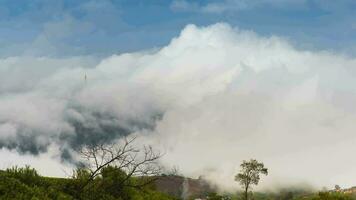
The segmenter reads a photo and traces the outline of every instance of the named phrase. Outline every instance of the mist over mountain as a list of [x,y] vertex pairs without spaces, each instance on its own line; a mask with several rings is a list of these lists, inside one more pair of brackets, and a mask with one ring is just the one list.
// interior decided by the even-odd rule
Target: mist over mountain
[[296,184],[304,181],[318,186],[331,185],[340,182],[346,185],[354,184],[352,177],[356,174],[352,167],[356,161],[348,156],[355,148],[354,123],[356,119],[355,95],[356,58],[328,51],[309,51],[297,49],[286,40],[275,36],[266,37],[222,23],[206,26],[187,25],[168,45],[158,49],[113,55],[108,57],[80,56],[62,58],[27,56],[10,57],[0,59],[0,146],[3,151],[40,157],[44,155],[59,161],[65,166],[75,163],[76,157],[75,150],[86,144],[113,141],[132,134],[138,135],[141,143],[148,143],[165,152],[162,162],[165,166],[178,166],[184,175],[196,177],[203,174],[213,182],[227,188],[236,187],[233,178],[241,161],[252,157],[263,161],[271,169],[270,175],[262,185],[265,189],[271,184]]

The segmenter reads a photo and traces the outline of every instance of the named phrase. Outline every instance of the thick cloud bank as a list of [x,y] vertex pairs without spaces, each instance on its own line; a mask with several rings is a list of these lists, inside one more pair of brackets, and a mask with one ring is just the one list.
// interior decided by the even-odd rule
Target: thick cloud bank
[[144,142],[153,144],[167,151],[162,162],[170,166],[179,166],[183,174],[195,176],[202,174],[223,186],[232,186],[234,176],[242,159],[255,158],[264,162],[270,169],[270,174],[264,184],[307,181],[313,184],[330,186],[334,184],[351,185],[356,172],[353,168],[356,162],[352,154],[355,150],[356,92],[356,59],[327,52],[314,52],[297,50],[286,41],[277,37],[261,37],[252,32],[235,29],[226,24],[216,24],[208,27],[189,25],[165,47],[153,52],[139,52],[111,56],[98,62],[91,58],[54,59],[46,58],[9,58],[0,60],[0,145],[4,148],[35,154],[46,152],[54,146],[58,147],[62,159],[70,160],[72,150],[82,145],[100,141],[108,141],[133,133],[143,135]]

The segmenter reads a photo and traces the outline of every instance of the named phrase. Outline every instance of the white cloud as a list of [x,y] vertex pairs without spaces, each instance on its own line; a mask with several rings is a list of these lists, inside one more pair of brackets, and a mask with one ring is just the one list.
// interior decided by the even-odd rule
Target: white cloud
[[8,57],[0,60],[0,94],[5,93],[21,91],[27,91],[33,89],[42,80],[52,76],[62,70],[69,68],[91,68],[97,64],[97,58],[92,57],[88,56],[68,58],[55,58],[41,57],[21,56],[16,57]]
[[[162,148],[167,152],[162,161],[168,165],[177,165],[187,175],[197,176],[203,173],[214,181],[226,186],[234,186],[233,177],[242,159],[256,158],[266,163],[270,170],[270,175],[264,182],[264,186],[270,183],[292,183],[307,181],[318,186],[339,184],[347,186],[351,185],[356,171],[351,168],[356,162],[350,153],[354,151],[356,110],[354,103],[356,98],[354,85],[356,59],[327,52],[315,52],[298,50],[282,39],[275,37],[262,37],[252,32],[233,28],[226,24],[217,24],[207,27],[197,27],[190,24],[168,45],[155,52],[138,52],[112,56],[103,60],[94,67],[87,69],[82,65],[67,67],[72,62],[57,61],[64,66],[44,74],[42,67],[28,77],[36,77],[33,85],[13,93],[12,87],[20,88],[15,82],[7,85],[0,96],[0,133],[7,131],[1,138],[2,144],[8,142],[7,147],[12,147],[14,136],[27,134],[36,139],[34,144],[42,147],[54,143],[64,143],[76,136],[83,140],[91,137],[95,139],[109,135],[111,139],[119,136],[112,133],[119,128],[144,135],[144,141],[155,144],[157,148]],[[85,134],[76,131],[73,121],[80,124],[89,133]],[[5,74],[11,72],[12,68],[0,67]],[[22,72],[26,68],[22,65],[17,71]],[[84,82],[84,73],[89,78]],[[16,127],[22,127],[18,133]]]

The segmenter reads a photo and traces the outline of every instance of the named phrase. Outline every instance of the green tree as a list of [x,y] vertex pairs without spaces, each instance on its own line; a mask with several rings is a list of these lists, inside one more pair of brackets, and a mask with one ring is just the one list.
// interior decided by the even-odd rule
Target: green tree
[[244,159],[243,163],[239,166],[241,167],[240,171],[235,177],[235,181],[237,181],[240,183],[244,190],[244,200],[248,200],[248,193],[249,191],[252,187],[252,185],[258,185],[258,184],[260,180],[260,174],[268,175],[268,169],[264,167],[264,164],[259,162],[254,159],[249,160],[251,161],[245,161]]
[[339,192],[319,192],[318,196],[312,198],[312,200],[351,200],[353,199],[350,195]]
[[24,168],[15,166],[6,170],[8,176],[19,180],[27,185],[32,186],[37,185],[41,185],[41,179],[39,175],[35,169],[30,167],[31,166],[26,165]]
[[109,165],[102,168],[99,175],[89,182],[83,190],[81,186],[87,183],[92,173],[87,169],[81,168],[75,171],[73,177],[69,178],[63,178],[41,177],[36,171],[28,166],[24,168],[14,167],[4,171],[0,170],[0,199],[33,200],[75,200],[73,199],[84,200],[98,199],[107,200],[173,200],[174,198],[160,192],[156,190],[154,182],[150,183],[151,176],[142,177],[132,176],[128,177],[126,173],[122,168],[113,165]]

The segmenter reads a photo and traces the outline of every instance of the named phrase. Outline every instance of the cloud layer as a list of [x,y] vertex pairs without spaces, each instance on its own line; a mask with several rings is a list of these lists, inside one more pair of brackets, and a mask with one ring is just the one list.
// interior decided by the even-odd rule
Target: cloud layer
[[265,183],[294,183],[305,181],[318,185],[353,184],[351,178],[356,172],[351,167],[356,163],[351,154],[354,150],[356,110],[354,103],[356,98],[353,81],[356,75],[356,59],[328,52],[316,52],[297,50],[286,41],[277,37],[261,37],[253,32],[236,29],[226,24],[217,24],[206,27],[186,26],[179,36],[173,39],[170,44],[156,51],[146,51],[116,55],[100,60],[88,57],[61,59],[26,57],[9,58],[0,60],[0,143],[1,147],[24,153],[40,154],[56,148],[63,160],[70,160],[72,150],[84,144],[100,141],[110,141],[131,134],[140,134],[146,143],[150,143],[167,152],[162,162],[169,166],[177,165],[184,174],[194,176],[203,174],[220,185],[233,186],[233,176],[243,159],[255,158],[264,162],[270,169],[270,174]]

